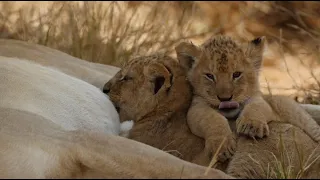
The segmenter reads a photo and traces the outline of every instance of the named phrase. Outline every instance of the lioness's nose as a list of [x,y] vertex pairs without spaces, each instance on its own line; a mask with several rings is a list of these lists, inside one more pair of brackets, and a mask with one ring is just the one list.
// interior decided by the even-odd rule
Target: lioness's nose
[[103,93],[108,94],[110,92],[110,88],[109,83],[106,83],[103,88]]
[[229,97],[224,97],[226,96],[222,97],[218,96],[217,97],[221,102],[226,101],[230,101],[231,100],[233,96],[232,95]]

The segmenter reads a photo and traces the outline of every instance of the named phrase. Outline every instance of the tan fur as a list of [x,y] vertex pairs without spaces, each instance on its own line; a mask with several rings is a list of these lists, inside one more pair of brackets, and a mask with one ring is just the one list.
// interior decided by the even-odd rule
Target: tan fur
[[101,89],[107,80],[108,80],[120,69],[117,67],[96,63],[86,61],[69,55],[63,52],[44,46],[23,41],[7,39],[0,39],[0,56],[17,58],[22,59],[26,59],[35,62],[44,66],[53,68],[58,70],[64,73],[82,80],[87,82]]
[[[192,132],[197,135],[206,139],[206,146],[209,152],[215,151],[224,137],[227,137],[227,141],[224,145],[219,157],[222,162],[231,157],[235,149],[235,142],[232,130],[228,125],[228,119],[233,116],[237,118],[236,123],[236,132],[240,134],[261,138],[269,135],[269,128],[267,124],[272,121],[277,121],[291,123],[302,129],[307,133],[316,141],[320,141],[320,129],[316,122],[304,111],[296,105],[291,107],[287,107],[289,111],[294,113],[291,115],[273,110],[272,105],[263,98],[259,88],[259,72],[262,62],[262,54],[264,49],[265,37],[258,38],[243,45],[239,45],[229,37],[225,36],[217,36],[208,40],[199,47],[187,42],[183,42],[176,47],[177,55],[180,62],[185,68],[190,69],[188,78],[193,87],[194,95],[192,104],[188,112],[188,123]],[[220,101],[218,97],[230,98],[239,103],[240,107],[224,115],[220,114],[218,108]],[[237,72],[241,72],[240,77],[234,78],[233,74]],[[288,102],[282,98],[281,100],[290,105],[293,101]],[[213,75],[213,79],[208,78],[207,74]],[[244,104],[247,98],[250,98],[248,103]],[[239,117],[236,114],[240,112]]]
[[[0,108],[0,139],[1,143],[0,154],[1,161],[0,172],[1,178],[116,178],[228,178],[232,178],[219,171],[214,169],[210,170],[208,176],[202,176],[206,168],[183,161],[159,150],[138,142],[134,141],[114,135],[108,135],[97,133],[90,133],[83,130],[68,131],[50,120],[42,117],[41,114],[34,114],[27,111],[20,111],[12,109],[4,109]],[[2,52],[1,53],[14,56],[16,53],[21,58],[25,58],[31,61],[37,62],[46,66],[52,66],[67,74],[71,75],[95,85],[100,88],[99,84],[108,80],[108,73],[102,76],[96,76],[96,72],[92,66],[88,66],[90,71],[85,70],[87,76],[83,76],[81,71],[76,67],[79,65],[81,70],[84,66],[91,64],[79,63],[70,56],[58,51],[41,46],[28,43],[20,42],[26,46],[13,43],[3,44],[10,53]],[[238,157],[237,152],[234,156],[241,160],[240,166],[249,166],[252,162],[245,150]],[[315,115],[319,110],[319,105],[316,108],[307,106],[306,109],[312,111]],[[305,135],[300,138],[301,131],[297,130],[298,132],[296,136],[303,142],[308,139]],[[110,68],[101,65],[106,72],[112,72]],[[270,126],[270,138],[273,134],[272,127]],[[266,153],[263,151],[257,151],[258,155]],[[45,106],[39,106],[39,110],[44,110]],[[20,88],[21,93],[25,92],[25,88]],[[65,85],[65,77],[60,81]],[[131,91],[137,86],[131,86]],[[247,142],[252,145],[252,139]],[[85,97],[84,93],[78,97]],[[251,169],[240,172],[245,173]],[[273,139],[271,143],[277,143]],[[69,63],[74,64],[69,67]],[[25,67],[21,65],[21,70]],[[242,146],[246,147],[245,142]],[[270,144],[269,148],[274,147]],[[2,93],[3,97],[7,95]],[[268,142],[263,143],[268,145]],[[241,157],[242,154],[245,158]]]
[[236,151],[228,165],[226,173],[237,178],[248,178],[252,179],[263,178],[281,178],[276,173],[277,171],[289,173],[290,170],[290,178],[296,178],[301,170],[301,169],[305,169],[301,175],[301,178],[320,178],[319,168],[320,170],[320,148],[319,143],[315,143],[310,137],[299,128],[292,125],[276,122],[269,123],[270,133],[268,137],[266,138],[255,140],[249,139],[244,136],[240,136],[237,141],[237,147]]
[[[206,153],[215,152],[218,146],[226,136],[227,140],[219,154],[219,159],[222,163],[227,159],[231,158],[236,149],[237,156],[232,159],[228,172],[238,177],[261,177],[261,172],[256,174],[249,172],[245,174],[236,174],[248,164],[248,160],[239,154],[250,152],[261,151],[263,148],[268,149],[271,144],[275,137],[259,141],[258,144],[258,149],[248,147],[248,140],[241,139],[236,143],[241,146],[235,149],[235,134],[231,131],[233,130],[239,134],[244,134],[253,137],[263,137],[269,135],[269,128],[268,123],[273,122],[290,123],[303,130],[315,141],[320,142],[320,127],[312,117],[297,104],[292,100],[285,97],[275,96],[262,96],[259,87],[258,77],[260,68],[262,63],[262,56],[265,38],[263,37],[249,42],[243,45],[238,44],[230,38],[225,36],[217,36],[210,39],[198,47],[191,43],[183,42],[176,47],[177,55],[180,62],[185,68],[189,70],[188,78],[192,85],[194,94],[192,104],[188,112],[188,123],[190,128],[193,133],[206,139]],[[233,100],[239,102],[240,106],[238,109],[220,114],[218,108],[220,101],[217,96],[229,98],[231,96]],[[242,73],[239,78],[233,78],[232,75],[237,71]],[[266,141],[270,144],[261,143],[267,147],[260,148],[261,141]],[[247,104],[242,103],[249,97],[251,98]],[[208,78],[207,74],[212,74],[212,78]],[[312,142],[306,140],[312,148]],[[293,148],[292,141],[288,147]],[[260,157],[265,162],[265,156]],[[241,163],[236,162],[242,158]]]
[[[105,85],[104,90],[116,106],[119,107],[120,121],[133,119],[134,125],[130,132],[128,137],[168,152],[188,161],[196,161],[200,164],[206,165],[209,161],[209,157],[203,158],[202,154],[204,146],[204,141],[199,137],[193,135],[189,129],[186,120],[186,115],[191,99],[191,91],[190,86],[186,78],[184,69],[180,67],[177,61],[167,56],[159,55],[144,56],[133,59],[126,65]],[[158,83],[158,91],[155,93],[155,88]],[[201,159],[205,159],[204,163]]]
[[[193,134],[187,129],[186,114],[186,108],[189,103],[191,95],[187,81],[183,73],[182,67],[179,68],[174,59],[166,56],[147,56],[134,59],[125,66],[105,85],[104,90],[119,110],[121,122],[132,118],[134,121],[134,126],[129,134],[129,138],[139,141],[170,153],[180,158],[202,165],[208,166],[211,159],[209,155],[203,152],[205,140]],[[217,164],[217,168],[224,170],[234,176],[247,178],[266,177],[248,155],[252,154],[258,163],[266,165],[272,157],[273,152],[279,158],[279,149],[276,145],[279,141],[279,137],[278,132],[285,132],[283,138],[286,143],[287,148],[291,149],[295,148],[293,138],[289,132],[296,131],[296,136],[299,141],[297,146],[302,149],[306,156],[317,146],[312,139],[299,129],[288,124],[275,124],[271,129],[269,137],[258,141],[254,141],[245,137],[238,137],[237,141],[239,142],[236,152],[230,162]],[[154,93],[155,77],[165,77],[161,87],[157,93]],[[271,100],[272,107],[276,107],[279,99]],[[317,171],[312,170],[311,175],[307,174],[308,177],[312,177],[317,176]],[[292,164],[297,165],[299,161],[295,158]],[[251,172],[251,169],[257,171],[257,174]],[[265,150],[271,152],[267,155]],[[295,173],[298,166],[295,166]],[[298,155],[294,152],[293,156]],[[315,167],[319,167],[316,163]]]
[[1,159],[0,174],[0,178],[103,178],[203,178],[232,178],[218,170],[212,169],[207,176],[204,176],[205,168],[200,166],[183,161],[171,155],[150,146],[131,140],[114,135],[109,135],[84,131],[83,130],[71,131],[64,130],[56,124],[38,115],[18,110],[1,108],[0,111],[0,122],[1,126],[0,135],[0,161]]

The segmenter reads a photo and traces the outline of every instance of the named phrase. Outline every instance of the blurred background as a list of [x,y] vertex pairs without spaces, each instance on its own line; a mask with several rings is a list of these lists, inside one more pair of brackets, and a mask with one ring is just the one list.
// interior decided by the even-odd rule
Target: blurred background
[[188,39],[198,45],[211,36],[217,34],[222,34],[231,36],[240,42],[250,40],[255,37],[263,35],[267,37],[268,47],[265,53],[263,68],[260,79],[263,91],[275,94],[284,94],[290,96],[299,102],[306,103],[320,104],[320,3],[316,1],[269,2],[257,1],[222,2],[217,1],[211,2],[177,1],[145,2],[141,1],[113,2],[35,2],[29,1],[9,2],[1,1],[0,6],[0,38],[21,40],[35,43],[57,49],[76,57],[89,61],[117,66],[119,67],[132,56],[150,54],[156,52],[166,52],[175,57],[173,46],[183,40]]

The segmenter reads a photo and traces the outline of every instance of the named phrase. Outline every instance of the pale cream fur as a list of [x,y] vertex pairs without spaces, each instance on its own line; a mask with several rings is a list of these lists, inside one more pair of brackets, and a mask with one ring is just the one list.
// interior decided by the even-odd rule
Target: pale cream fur
[[186,162],[164,152],[144,144],[121,137],[114,134],[107,134],[84,131],[85,130],[67,131],[57,124],[39,115],[24,111],[14,109],[0,108],[0,121],[1,125],[0,136],[0,158],[1,162],[0,169],[0,177],[3,178],[110,178],[213,178],[232,178],[222,172],[214,169],[211,170],[207,176],[204,175],[205,167]]
[[89,62],[69,55],[63,52],[44,46],[23,41],[15,40],[4,39],[0,39],[0,56],[20,58],[27,59],[31,61],[35,62],[44,66],[54,68],[66,74],[70,75],[87,82],[101,89],[107,80],[111,78],[115,73],[119,71],[119,68],[113,66],[96,63]]
[[2,86],[0,88],[0,107],[19,110],[41,115],[44,118],[52,121],[66,130],[76,130],[80,129],[89,130],[105,133],[120,134],[120,128],[119,117],[113,105],[110,101],[108,97],[101,93],[99,89],[83,81],[50,68],[45,67],[34,62],[23,60],[19,60],[15,58],[1,57],[0,64],[0,74]]
[[[90,64],[82,63],[61,52],[37,45],[14,41],[7,44],[2,41],[1,47],[7,48],[8,52],[2,49],[1,55],[19,56],[21,59],[0,56],[0,77],[2,85],[0,87],[0,141],[1,145],[0,150],[0,178],[7,178],[181,178],[232,178],[220,171],[212,169],[208,176],[204,176],[205,168],[182,160],[147,145],[118,136],[121,130],[117,112],[107,96],[100,91],[101,82],[108,80],[109,74],[94,68],[95,65],[85,67]],[[106,72],[115,72],[112,67],[105,67]],[[126,131],[131,127],[125,126]]]

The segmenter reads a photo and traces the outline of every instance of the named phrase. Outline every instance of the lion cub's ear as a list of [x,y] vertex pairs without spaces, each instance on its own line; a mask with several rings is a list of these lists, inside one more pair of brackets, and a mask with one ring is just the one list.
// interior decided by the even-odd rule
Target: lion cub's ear
[[254,67],[256,71],[260,71],[260,69],[262,65],[263,58],[263,54],[265,46],[266,40],[265,36],[263,36],[254,39],[250,41],[246,49],[245,54],[248,59],[252,62]]
[[177,56],[177,58],[179,62],[185,69],[190,70],[193,66],[198,60],[200,53],[200,52],[199,48],[191,43],[187,42],[182,42],[176,46],[175,49]]
[[154,94],[157,94],[161,89],[166,90],[170,88],[171,87],[172,75],[170,71],[166,66],[161,63],[156,62],[158,63],[153,63],[145,67],[144,68],[144,73],[147,78],[147,82],[148,80],[152,85],[152,90]]

